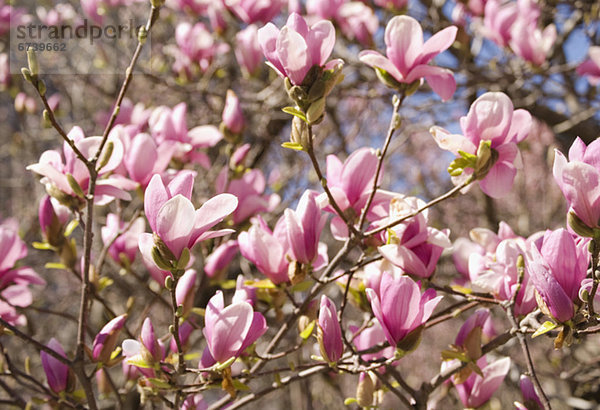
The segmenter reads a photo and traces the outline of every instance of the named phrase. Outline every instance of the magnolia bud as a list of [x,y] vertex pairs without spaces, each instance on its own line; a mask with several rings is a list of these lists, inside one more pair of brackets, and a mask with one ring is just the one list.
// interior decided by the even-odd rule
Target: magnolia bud
[[34,79],[39,73],[39,65],[36,54],[32,47],[28,47],[27,52],[27,57],[29,69],[31,75]]
[[369,373],[362,372],[364,373],[360,373],[358,385],[357,384],[356,398],[357,404],[362,407],[367,407],[372,406],[374,396],[375,388],[375,384],[372,379]]
[[574,232],[583,237],[594,237],[594,229],[588,226],[572,211],[570,211],[567,216],[568,223],[571,228]]
[[478,148],[477,152],[477,156],[475,165],[474,174],[477,179],[481,179],[485,178],[485,177],[496,162],[498,158],[498,152],[494,149],[491,148],[491,141],[481,141]]
[[306,115],[308,121],[310,125],[315,124],[321,121],[323,117],[325,106],[325,99],[326,98],[322,97],[311,104],[308,109]]

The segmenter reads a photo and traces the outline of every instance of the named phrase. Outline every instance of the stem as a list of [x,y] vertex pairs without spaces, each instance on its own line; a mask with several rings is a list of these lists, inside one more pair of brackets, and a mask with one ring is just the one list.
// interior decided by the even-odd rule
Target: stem
[[28,335],[22,332],[17,328],[4,320],[5,319],[0,318],[0,325],[12,331],[16,336],[25,341],[35,346],[39,350],[43,351],[62,363],[70,367],[73,365],[73,362],[58,353],[52,349],[34,339]]
[[[259,399],[269,393],[297,381],[302,380],[320,373],[324,373],[331,370],[328,365],[318,365],[310,369],[301,372],[293,376],[289,376],[281,379],[279,383],[275,382],[270,386],[256,393],[252,393],[245,396],[228,407],[231,410],[240,408],[245,405]],[[215,410],[221,407],[220,401],[210,406],[208,410]]]
[[528,372],[531,377],[533,383],[536,391],[541,400],[545,410],[551,410],[551,406],[547,397],[537,377],[525,335],[519,331],[519,325],[514,310],[514,306],[516,302],[518,294],[521,289],[524,276],[524,270],[523,259],[521,256],[517,262],[518,278],[516,288],[506,310],[508,318],[518,339],[524,356],[525,356]]
[[350,232],[356,237],[360,237],[360,233],[350,221],[346,217],[341,209],[335,200],[328,186],[326,178],[324,178],[319,165],[316,157],[314,153],[313,143],[313,139],[312,126],[308,125],[308,142],[307,152],[311,160],[313,167],[322,186],[328,198],[330,204],[334,209],[338,215],[344,222],[347,226]]
[[592,290],[588,298],[588,308],[590,317],[594,317],[594,298],[597,292],[599,283],[599,279],[597,277],[596,272],[598,268],[599,263],[600,247],[600,241],[595,238],[589,243],[592,248],[591,256],[592,262],[592,271],[593,285]]
[[394,96],[393,105],[393,110],[392,115],[383,148],[379,157],[372,189],[365,206],[361,213],[358,226],[361,230],[364,223],[377,191],[379,182],[379,178],[383,165],[384,159],[388,149],[394,133],[398,129],[397,118],[399,109],[405,97],[405,93],[402,93],[401,97]]
[[426,204],[422,207],[416,210],[385,225],[374,229],[365,233],[364,236],[367,237],[379,233],[395,226],[407,220],[416,216],[425,210],[443,201],[452,197],[461,190],[466,187],[476,179],[471,177],[465,181],[461,184],[455,187],[446,193],[434,199]]

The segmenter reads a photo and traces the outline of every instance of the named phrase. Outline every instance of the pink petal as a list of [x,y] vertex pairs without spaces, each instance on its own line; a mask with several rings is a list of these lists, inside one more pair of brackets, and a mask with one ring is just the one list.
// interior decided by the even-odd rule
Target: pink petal
[[406,82],[406,81],[403,75],[395,65],[390,60],[379,53],[375,51],[367,50],[359,53],[359,59],[364,63],[374,68],[379,68],[384,70],[388,73],[399,82]]
[[294,85],[299,85],[303,83],[304,78],[312,66],[311,55],[305,40],[300,34],[286,26],[282,28],[277,39],[277,52],[286,75]]
[[193,227],[190,222],[194,220],[195,212],[193,205],[188,199],[181,195],[177,195],[170,199],[161,207],[156,218],[157,233],[174,255],[179,258],[183,249],[189,246],[190,238]]

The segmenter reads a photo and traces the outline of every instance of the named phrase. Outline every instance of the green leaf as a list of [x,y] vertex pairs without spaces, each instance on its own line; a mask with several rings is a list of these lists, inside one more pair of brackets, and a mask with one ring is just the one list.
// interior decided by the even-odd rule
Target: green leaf
[[73,233],[74,229],[79,225],[79,222],[76,220],[71,220],[67,226],[66,227],[64,233],[64,235],[68,237],[69,236]]
[[534,338],[546,333],[554,329],[559,325],[555,323],[550,321],[546,321],[533,333],[532,338]]
[[236,285],[236,280],[227,280],[219,282],[220,287],[225,290],[234,289],[235,289]]
[[98,284],[98,291],[101,291],[106,288],[110,286],[114,283],[114,280],[111,279],[107,277],[103,277],[99,279]]
[[160,389],[171,389],[172,386],[168,383],[160,379],[154,378],[149,378],[148,380],[156,387]]
[[154,368],[151,364],[144,360],[140,354],[138,354],[131,357],[126,360],[126,363],[137,367],[144,368]]
[[64,265],[65,264],[53,262],[49,262],[45,264],[45,268],[50,269],[59,269],[64,270],[68,268]]
[[283,108],[282,111],[286,113],[297,117],[303,120],[303,121],[307,122],[307,119],[305,115],[302,111],[295,107],[288,106]]
[[357,403],[357,399],[355,398],[346,398],[344,401],[344,405],[348,405],[347,406],[352,404]]
[[275,284],[269,279],[262,279],[264,280],[254,281],[245,281],[245,285],[261,289],[272,289],[276,288]]
[[281,145],[282,147],[291,149],[299,151],[303,151],[304,149],[302,145],[298,143],[290,142],[286,142]]
[[233,379],[233,385],[236,390],[241,391],[249,391],[250,389],[248,386],[237,379]]
[[194,307],[193,309],[192,307],[192,312],[197,315],[200,316],[204,316],[205,314],[205,309],[196,307]]
[[33,248],[40,250],[54,250],[55,248],[53,246],[46,242],[33,242],[32,244]]
[[466,356],[464,352],[460,352],[449,350],[442,350],[441,355],[443,360],[451,360],[456,359],[462,362],[468,362],[471,360],[466,357]]
[[198,352],[194,353],[189,353],[184,355],[184,360],[188,361],[193,360],[199,357],[200,357],[200,353],[196,353]]
[[303,340],[307,340],[311,335],[313,331],[316,324],[316,321],[314,320],[310,322],[306,327],[300,334],[300,336]]
[[467,295],[472,293],[472,289],[457,285],[452,285],[451,288],[453,290],[460,293]]
[[292,292],[302,292],[308,290],[312,286],[313,282],[309,280],[308,280],[301,282],[293,286],[289,289]]

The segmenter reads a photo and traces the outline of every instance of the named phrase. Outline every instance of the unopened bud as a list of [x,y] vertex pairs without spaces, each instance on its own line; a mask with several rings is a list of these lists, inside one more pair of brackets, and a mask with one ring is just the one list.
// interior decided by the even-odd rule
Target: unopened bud
[[356,396],[357,404],[362,407],[367,407],[372,406],[374,395],[375,389],[375,385],[371,377],[368,373],[362,372],[359,377],[359,381],[357,387]]
[[107,165],[111,157],[114,150],[114,142],[112,141],[108,141],[106,145],[105,149],[98,165],[97,170],[100,171],[103,167]]
[[76,179],[74,178],[72,174],[68,173],[66,174],[68,182],[68,183],[74,194],[81,198],[82,198],[86,195]]
[[292,261],[288,266],[288,276],[292,285],[295,285],[299,283],[303,282],[306,276],[306,270],[300,262],[296,261]]
[[477,152],[477,156],[475,165],[474,174],[477,179],[483,179],[489,172],[498,159],[498,152],[491,148],[491,141],[481,141],[478,148]]
[[155,264],[162,270],[168,271],[172,268],[169,262],[165,260],[158,247],[154,246],[152,250],[152,257]]
[[568,214],[567,218],[569,226],[572,228],[574,232],[583,237],[594,237],[594,229],[588,226],[571,210]]
[[157,9],[161,7],[165,4],[165,0],[151,0],[151,3],[152,7]]
[[165,278],[165,282],[164,284],[166,289],[171,290],[173,289],[173,279],[170,275]]
[[325,99],[326,98],[322,97],[311,104],[308,109],[306,115],[308,121],[310,125],[315,124],[322,120],[325,108]]
[[175,315],[178,317],[182,317],[184,313],[184,306],[182,305],[178,305],[176,309]]
[[39,65],[36,54],[32,47],[28,47],[27,52],[27,57],[30,74],[31,74],[32,78],[35,78],[39,73]]
[[147,40],[148,32],[145,26],[141,26],[139,29],[138,34],[138,41],[140,44],[144,44],[146,41]]
[[292,121],[290,140],[293,143],[299,144],[303,147],[308,147],[308,126],[305,121],[300,118],[295,116]]
[[22,69],[21,67],[21,72],[24,78],[27,82],[32,83],[33,80],[32,77],[30,70],[27,68],[23,67]]
[[376,67],[375,69],[377,76],[382,83],[388,87],[398,90],[401,90],[404,86],[396,80],[393,76],[386,71],[382,69]]
[[37,83],[37,87],[38,91],[41,96],[45,96],[46,92],[47,89],[44,81],[40,79]]

